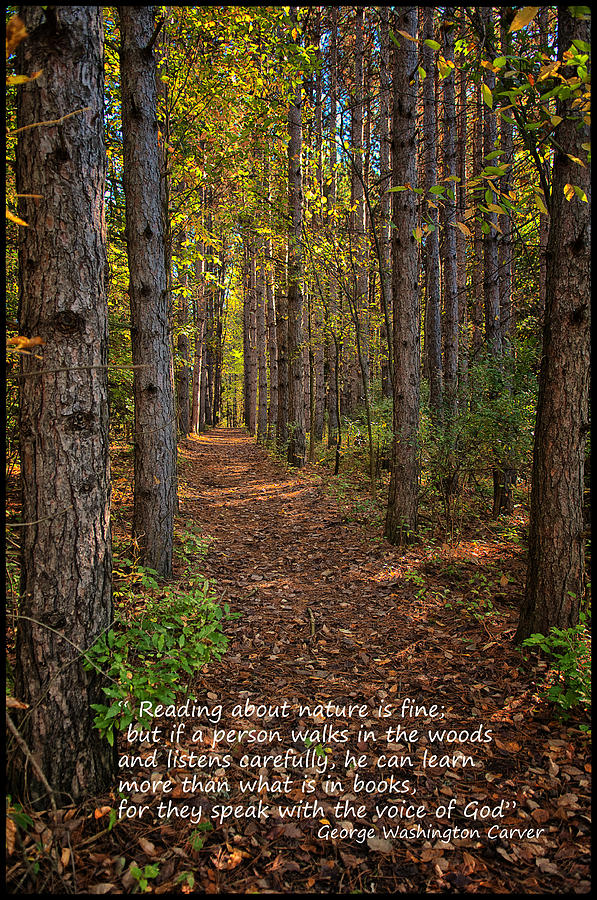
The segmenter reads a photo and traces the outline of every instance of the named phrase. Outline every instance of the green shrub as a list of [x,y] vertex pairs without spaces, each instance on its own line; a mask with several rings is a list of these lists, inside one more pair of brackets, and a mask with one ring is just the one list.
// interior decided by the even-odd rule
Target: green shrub
[[[101,635],[85,655],[85,667],[102,671],[109,681],[102,689],[106,697],[106,703],[91,704],[96,713],[94,724],[113,746],[115,729],[124,730],[135,718],[144,727],[150,727],[151,717],[140,718],[136,713],[142,700],[168,704],[175,702],[176,693],[186,687],[194,672],[213,658],[220,658],[227,648],[228,639],[222,631],[223,620],[236,618],[239,614],[231,614],[227,602],[220,606],[208,579],[200,575],[194,577],[190,587],[164,586],[160,590],[154,570],[132,564],[130,560],[123,558],[115,568],[115,574],[120,576],[115,596],[119,604],[112,627]],[[187,534],[180,554],[186,559],[186,553],[198,550],[197,535]],[[142,614],[138,608],[141,599],[134,594],[139,587],[150,594]]]
[[[523,646],[539,649],[554,661],[541,686],[542,696],[555,705],[564,718],[568,717],[570,710],[578,707],[590,714],[591,704],[591,645],[586,614],[581,611],[579,625],[564,629],[552,627],[548,635],[535,633],[523,641]],[[584,725],[581,730],[590,731],[590,726]]]

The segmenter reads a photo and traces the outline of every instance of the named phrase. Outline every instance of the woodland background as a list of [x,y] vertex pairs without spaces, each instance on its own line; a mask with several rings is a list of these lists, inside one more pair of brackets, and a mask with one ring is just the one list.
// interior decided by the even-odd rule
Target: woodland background
[[[31,837],[42,818],[104,795],[112,783],[120,731],[134,719],[119,703],[176,696],[185,679],[224,660],[235,608],[215,598],[200,515],[191,522],[181,511],[192,480],[207,477],[188,460],[218,426],[245,430],[271,457],[323,485],[343,510],[402,554],[502,541],[518,554],[517,571],[472,576],[458,612],[482,628],[501,631],[497,597],[508,597],[510,621],[497,641],[538,653],[525,676],[547,708],[577,729],[573,753],[583,755],[590,699],[589,473],[590,195],[590,11],[586,7],[197,7],[7,7],[7,378],[9,813],[13,888],[64,884],[65,859]],[[425,586],[427,577],[414,564],[406,581]],[[439,575],[434,595],[449,597]],[[310,537],[302,534],[306,573]],[[225,448],[221,466],[235,465]]]

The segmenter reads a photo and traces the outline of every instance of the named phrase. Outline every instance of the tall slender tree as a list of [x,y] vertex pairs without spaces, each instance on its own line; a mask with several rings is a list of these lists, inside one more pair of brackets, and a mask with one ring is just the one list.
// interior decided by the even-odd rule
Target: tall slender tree
[[[19,323],[22,334],[43,340],[42,356],[21,356],[20,433],[23,532],[14,693],[29,706],[20,726],[30,751],[60,804],[108,788],[114,769],[113,751],[93,727],[94,713],[89,704],[103,702],[103,676],[83,668],[83,654],[110,625],[112,618],[109,449],[108,444],[108,320],[104,202],[106,160],[103,133],[104,97],[104,40],[101,10],[95,6],[29,7],[20,12],[29,35],[19,48],[18,65],[23,73],[43,70],[43,82],[34,81],[21,87],[17,96],[18,141],[16,156],[17,191],[22,195],[19,212],[28,225],[19,231],[20,293]],[[45,795],[36,767],[27,768],[19,779],[33,799]],[[30,127],[49,120],[55,124]]]
[[[550,226],[547,255],[545,322],[534,445],[529,541],[529,558],[525,593],[516,638],[519,642],[534,632],[546,634],[552,626],[564,627],[577,625],[585,577],[583,505],[584,462],[588,417],[590,357],[590,273],[591,251],[590,178],[586,150],[590,130],[584,118],[572,105],[573,98],[558,99],[557,115],[562,119],[557,130],[550,205]],[[560,61],[575,41],[590,42],[590,23],[568,7],[558,7],[558,43]]]
[[382,389],[384,396],[392,396],[392,376],[393,366],[390,306],[392,275],[391,270],[391,195],[387,189],[391,187],[390,130],[389,126],[391,89],[389,68],[390,62],[389,8],[384,6],[379,9],[380,21],[380,89],[379,112],[379,154],[381,202],[380,206],[381,216],[380,239],[380,290],[383,320],[382,329],[382,358],[381,371]]
[[130,282],[131,332],[132,356],[135,367],[133,384],[135,408],[134,485],[133,533],[138,544],[143,562],[165,576],[170,576],[172,563],[173,523],[176,495],[176,455],[172,349],[171,345],[161,197],[156,102],[156,64],[151,44],[155,26],[154,7],[119,7],[121,27],[121,75],[123,142],[123,182],[126,205],[126,235]]
[[[302,87],[298,80],[290,100],[288,123],[289,134],[288,157],[289,212],[288,257],[288,428],[288,460],[291,465],[300,467],[304,464],[306,446],[304,396],[305,377],[303,355],[303,267],[302,244],[303,206],[302,170]],[[297,23],[297,7],[291,7],[292,20]]]
[[[393,438],[388,505],[384,532],[390,542],[400,544],[408,542],[417,528],[419,466],[418,461],[418,439],[420,388],[420,315],[417,272],[418,266],[418,247],[414,235],[417,211],[414,192],[406,190],[393,193],[392,219],[393,225],[392,287],[394,370]],[[417,57],[416,42],[402,38],[399,47],[394,49],[392,142],[394,187],[416,184],[416,77]],[[410,7],[397,7],[397,27],[417,40],[417,9]]]
[[[430,400],[431,414],[436,422],[443,416],[443,400],[441,313],[439,243],[439,211],[435,203],[429,211],[432,226],[426,240],[425,251],[426,292],[425,331],[425,351],[429,374]],[[432,47],[423,43],[423,56],[422,65],[426,75],[423,84],[423,124],[426,186],[428,190],[437,184],[437,118],[434,87],[435,77],[435,67]],[[432,7],[428,6],[423,8],[422,28],[425,40],[433,40],[434,34],[433,23],[434,11]]]
[[[444,117],[443,123],[444,177],[449,183],[445,197],[444,217],[443,256],[444,284],[444,404],[446,413],[449,419],[455,419],[457,403],[458,345],[458,306],[456,240],[456,196],[455,192],[456,160],[455,76],[453,66],[443,81],[443,95]],[[447,7],[443,18],[444,54],[447,63],[454,63],[454,8]]]

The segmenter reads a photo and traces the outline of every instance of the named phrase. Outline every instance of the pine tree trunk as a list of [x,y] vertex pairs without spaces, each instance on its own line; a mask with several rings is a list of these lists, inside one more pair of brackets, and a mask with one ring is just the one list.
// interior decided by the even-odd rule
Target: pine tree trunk
[[380,266],[381,271],[380,290],[383,321],[381,328],[381,338],[383,343],[381,369],[382,394],[386,397],[390,397],[392,393],[392,330],[390,318],[390,306],[392,277],[391,266],[391,194],[387,192],[391,185],[390,139],[389,128],[391,85],[389,73],[390,44],[389,27],[389,8],[384,6],[380,8],[380,89],[379,112],[379,143],[381,207],[380,252],[381,257]]
[[[178,322],[179,332],[177,336],[177,347],[179,358],[176,382],[176,404],[179,437],[186,438],[190,430],[190,413],[189,402],[190,370],[189,366],[190,356],[190,343],[188,334],[186,330],[188,323],[188,274],[185,267],[180,274],[180,291],[178,301]],[[179,252],[180,254],[187,235],[182,230],[179,240]]]
[[274,281],[274,270],[272,256],[272,242],[270,237],[266,239],[266,294],[267,316],[267,337],[270,375],[270,396],[268,408],[268,416],[267,433],[268,441],[273,441],[276,432],[278,413],[278,359]]
[[268,390],[267,379],[266,312],[266,292],[265,261],[262,256],[258,261],[258,267],[256,275],[256,315],[257,325],[256,329],[258,369],[258,405],[257,428],[257,441],[265,442],[267,435],[267,394]]
[[286,449],[286,443],[288,436],[288,327],[287,300],[287,249],[284,247],[284,257],[279,266],[280,271],[276,279],[276,333],[278,352],[278,412],[276,438],[278,449],[281,451]]
[[[468,330],[467,275],[466,268],[467,252],[465,235],[457,229],[456,239],[459,339],[458,368],[458,404],[467,404],[469,339]],[[462,59],[457,66],[459,103],[457,145],[457,173],[459,180],[456,187],[457,205],[456,215],[458,221],[464,224],[466,217],[466,159],[467,137],[467,96],[466,75],[463,69]]]
[[351,149],[353,158],[351,169],[351,242],[350,246],[351,262],[352,307],[355,330],[355,345],[360,345],[353,371],[353,399],[350,406],[356,405],[365,392],[362,368],[359,362],[360,356],[364,365],[364,377],[368,382],[368,329],[366,305],[367,297],[367,277],[368,267],[366,262],[365,241],[365,221],[363,144],[363,7],[354,7],[354,66],[351,105]]
[[[456,135],[455,82],[454,69],[451,69],[450,74],[443,79],[444,127],[443,141],[444,153],[444,178],[450,186],[445,192],[443,256],[444,280],[444,407],[448,419],[452,420],[456,417],[457,403],[458,343],[458,301],[456,261],[456,229],[454,225],[456,217],[455,183],[453,179],[456,175]],[[444,56],[447,62],[454,62],[454,33],[452,24],[454,9],[447,6],[444,18]],[[448,190],[455,192],[448,197]]]
[[[18,88],[17,101],[18,140],[16,154],[17,192],[39,195],[39,199],[20,199],[19,214],[29,225],[19,229],[20,305],[20,334],[43,339],[42,358],[22,355],[19,417],[23,516],[20,597],[16,652],[15,695],[30,706],[18,726],[56,796],[58,806],[108,790],[115,767],[113,750],[93,727],[94,712],[89,704],[105,702],[103,676],[84,670],[81,655],[112,622],[109,447],[108,442],[108,326],[106,236],[104,215],[105,157],[103,130],[104,49],[100,7],[60,6],[20,8],[29,37],[19,46],[19,72],[43,71],[43,79]],[[15,773],[16,789],[27,788],[27,800],[48,798],[35,770],[25,765]],[[68,116],[60,125],[30,128],[32,124]]]
[[[475,218],[474,233],[474,255],[472,277],[472,348],[473,362],[479,354],[484,343],[483,332],[484,291],[483,258],[484,241],[481,226],[480,215]],[[474,134],[472,158],[472,171],[473,179],[478,179],[483,168],[483,103],[481,91],[479,84],[476,88],[476,114],[474,124]],[[471,394],[471,404],[475,398]]]
[[[418,456],[418,441],[420,382],[420,314],[417,278],[418,274],[418,247],[413,234],[416,223],[416,195],[411,191],[393,192],[393,280],[392,284],[394,369],[394,399],[392,456],[388,504],[384,534],[391,543],[402,544],[409,541],[417,530]],[[393,185],[416,184],[416,86],[410,84],[416,69],[417,52],[416,43],[402,39],[400,50],[394,49],[392,146],[393,154]],[[417,8],[397,7],[397,27],[417,39]]]
[[[497,213],[491,212],[485,215],[490,225],[484,240],[484,289],[485,311],[485,337],[489,352],[500,365],[502,353],[502,339],[498,260],[498,232],[492,225],[497,222]],[[495,113],[486,106],[484,110],[483,151],[485,158],[496,149],[497,133],[497,122]],[[479,12],[486,39],[493,44],[494,26],[492,7],[480,7]],[[495,74],[487,69],[483,69],[483,79],[490,92],[495,88]],[[495,203],[495,193],[492,202]]]
[[[502,346],[504,354],[512,352],[512,343],[515,332],[514,309],[512,298],[513,274],[512,220],[509,215],[501,218],[502,235],[499,242],[500,313]],[[501,146],[504,152],[499,163],[509,167],[506,173],[500,180],[500,192],[507,195],[511,189],[512,167],[514,160],[513,133],[513,125],[502,118],[500,123],[501,139]],[[502,55],[508,55],[511,51],[508,30],[508,22],[503,17],[500,26],[500,41]]]
[[[441,420],[443,412],[443,392],[441,346],[442,342],[441,322],[440,271],[439,246],[439,209],[430,208],[429,212],[433,229],[427,236],[425,250],[426,276],[425,341],[424,345],[429,379],[431,416],[435,422]],[[434,76],[435,70],[434,51],[423,43],[423,55],[422,66],[427,75],[423,83],[423,127],[425,162],[425,177],[427,190],[437,184],[437,133]],[[434,11],[432,7],[423,7],[423,29],[425,39],[434,39],[433,21]]]
[[[302,215],[303,203],[302,180],[302,129],[301,120],[302,88],[298,83],[291,98],[289,110],[289,212],[291,220],[288,239],[288,353],[289,382],[288,387],[288,428],[289,432],[288,453],[288,463],[301,468],[304,463],[306,446],[304,401],[305,377],[303,357],[303,281],[302,240]],[[296,22],[296,8],[291,6],[291,15]]]
[[[589,139],[589,128],[579,117],[570,100],[558,101],[557,114],[563,118],[555,133],[559,148],[555,153],[550,208],[551,222],[547,254],[546,313],[534,444],[527,581],[516,638],[518,642],[535,632],[546,634],[552,626],[563,627],[574,626],[578,621],[585,571],[584,554],[583,494],[585,445],[588,428],[588,403],[590,360],[590,267],[591,257],[590,170],[584,145]],[[568,7],[558,7],[559,59],[574,40],[590,41],[590,22],[572,17]],[[586,193],[587,203],[575,194],[568,200],[563,192],[570,183]],[[581,159],[586,166],[577,165],[569,156]]]
[[[338,307],[335,282],[332,278],[329,288],[330,299],[327,314],[327,329],[328,386],[327,401],[328,423],[328,448],[337,446],[339,435],[338,393],[339,347],[336,335],[337,327]],[[327,197],[327,210],[330,217],[330,227],[333,227],[332,213],[336,202],[336,174],[335,170],[337,161],[336,143],[337,127],[337,52],[338,7],[331,8],[330,62],[330,144],[329,159],[330,181]]]
[[194,329],[194,357],[192,381],[191,420],[190,425],[192,433],[197,434],[200,430],[200,393],[203,352],[205,316],[204,297],[204,280],[203,276],[204,264],[204,248],[202,243],[198,242],[197,248],[198,252],[195,263],[194,271],[196,286],[194,293],[193,309]]
[[170,339],[168,296],[164,254],[163,221],[161,208],[156,103],[156,69],[154,56],[146,50],[154,30],[154,7],[120,7],[121,29],[121,73],[123,140],[123,182],[126,205],[126,234],[130,282],[132,363],[140,367],[134,371],[135,428],[135,471],[133,533],[140,549],[142,562],[167,578],[171,573],[174,511],[176,496],[176,456],[172,350]]

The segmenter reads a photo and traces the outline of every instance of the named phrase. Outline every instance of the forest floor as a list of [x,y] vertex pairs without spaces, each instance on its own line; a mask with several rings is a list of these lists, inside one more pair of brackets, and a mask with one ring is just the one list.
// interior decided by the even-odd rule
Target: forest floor
[[[320,466],[291,471],[243,430],[220,428],[180,443],[181,479],[179,521],[192,522],[211,540],[200,567],[239,618],[223,623],[230,645],[220,661],[212,660],[192,683],[190,692],[198,702],[224,706],[220,728],[274,729],[280,733],[264,743],[222,741],[217,751],[230,753],[231,765],[209,776],[229,783],[227,793],[203,796],[202,826],[177,817],[120,820],[108,831],[105,818],[72,814],[81,827],[69,837],[77,860],[77,892],[120,893],[139,889],[130,868],[158,865],[146,888],[154,892],[257,893],[446,892],[469,893],[584,893],[589,891],[590,746],[574,718],[563,724],[537,695],[530,668],[512,642],[524,573],[524,554],[519,545],[495,540],[414,545],[405,552],[381,540],[379,530],[347,519],[329,487],[333,480]],[[273,755],[290,747],[304,754],[310,742],[297,743],[290,732],[301,725],[322,731],[307,771],[312,792],[302,792],[304,771],[296,768],[285,788],[267,761],[250,769],[241,766],[241,754]],[[419,820],[424,828],[460,827],[448,840],[383,836],[383,827],[415,828]],[[371,829],[366,839],[317,837],[323,822],[336,829],[345,821]],[[299,715],[299,705],[366,706],[366,715]],[[251,715],[225,719],[235,704],[278,705],[278,716]],[[278,814],[278,805],[318,802],[315,817],[285,818]],[[268,819],[242,818],[242,809],[259,801],[270,806]],[[241,814],[220,823],[211,816],[217,803],[237,807]],[[410,756],[404,767],[380,768],[375,760],[397,754]],[[238,780],[259,776],[259,768],[269,783],[241,792]],[[427,731],[455,728],[458,740],[433,741]],[[425,807],[424,819],[399,818],[409,804]],[[376,808],[391,803],[398,818],[376,821]],[[414,740],[383,736],[389,726],[402,725]],[[405,697],[426,708],[413,715],[400,716]],[[464,818],[467,809],[492,809],[489,819]],[[347,750],[363,764],[354,771],[344,767]],[[98,808],[117,803],[116,795],[95,799]],[[406,779],[416,794],[404,794],[399,784]],[[486,831],[497,823],[499,836],[489,839]],[[475,765],[461,765],[461,754],[472,756]],[[329,783],[338,777],[343,788],[334,793]],[[361,783],[386,781],[368,792]],[[443,719],[433,718],[433,703],[443,711]],[[143,801],[154,806],[162,799],[159,795]],[[466,835],[466,829],[479,829],[480,837]],[[361,808],[359,817],[345,802]]]

